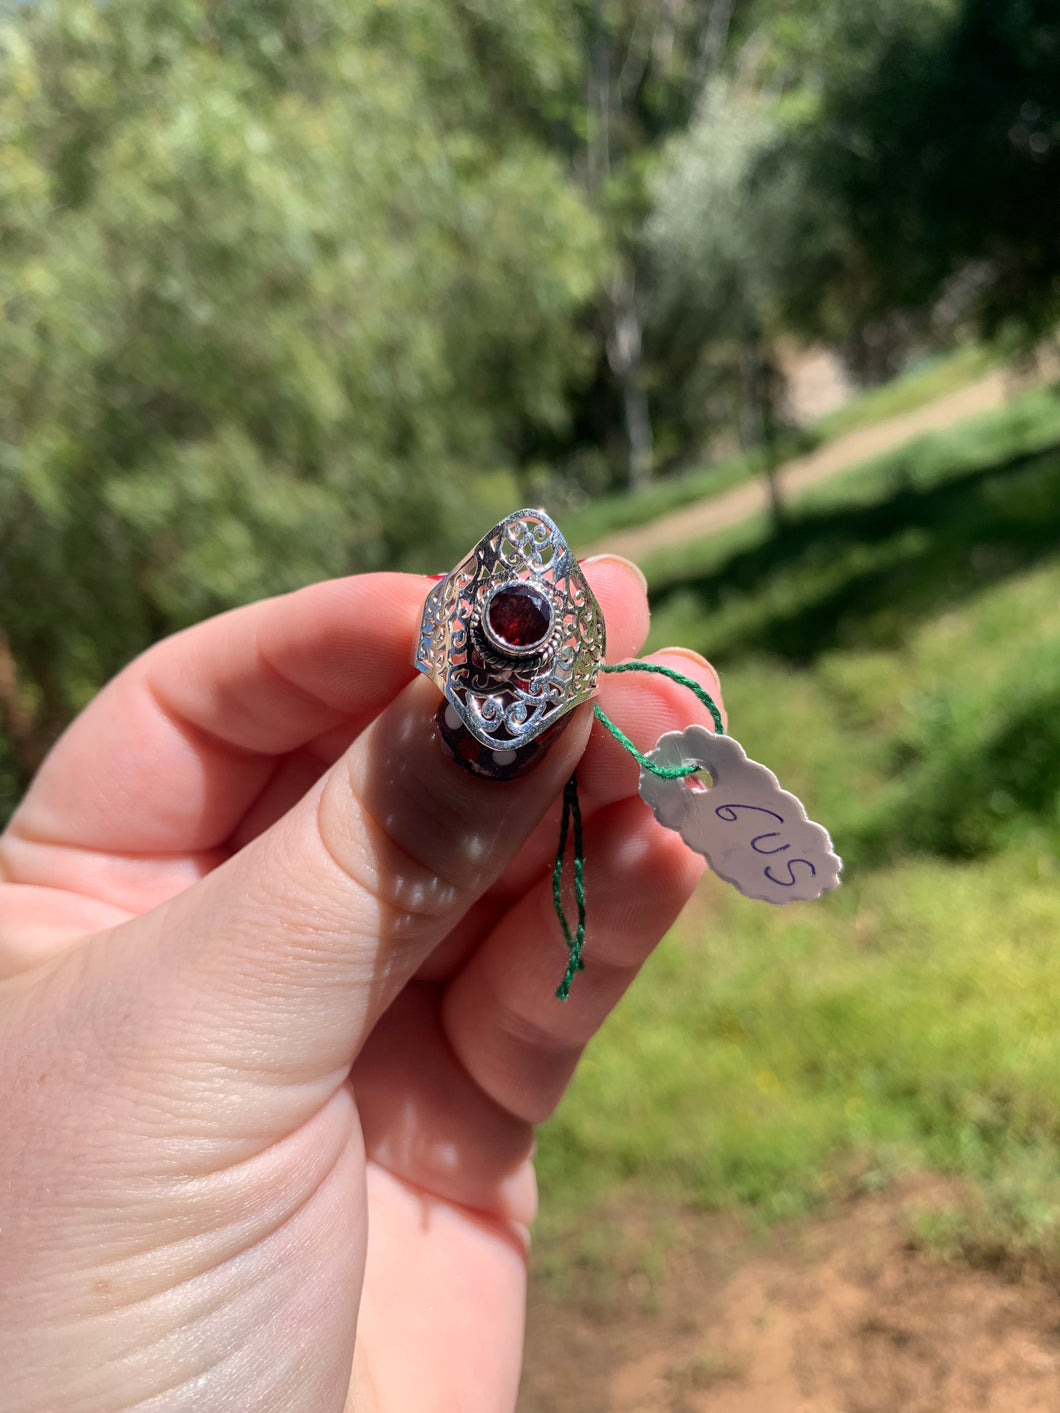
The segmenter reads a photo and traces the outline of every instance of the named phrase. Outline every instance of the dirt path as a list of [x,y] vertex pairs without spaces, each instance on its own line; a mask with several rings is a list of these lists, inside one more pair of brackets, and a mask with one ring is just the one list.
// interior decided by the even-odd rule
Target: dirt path
[[[525,1373],[518,1413],[974,1413],[1054,1413],[1060,1406],[1060,1302],[1055,1287],[1038,1275],[975,1270],[922,1253],[909,1242],[911,1211],[938,1208],[957,1194],[943,1179],[921,1177],[900,1190],[841,1204],[826,1218],[790,1226],[757,1240],[728,1217],[627,1213],[616,1227],[616,1243],[625,1249],[625,1264],[609,1255],[608,1274],[583,1266],[560,1302],[550,1298],[541,1285],[532,1291]],[[638,1255],[628,1233],[639,1223],[644,1246]]]
[[[791,461],[779,471],[783,492],[788,500],[807,488],[873,457],[907,443],[924,434],[943,429],[967,417],[1000,407],[1012,390],[1012,373],[1005,369],[993,371],[955,393],[949,394],[920,408],[847,433],[806,456]],[[705,537],[767,508],[767,494],[762,478],[755,478],[726,492],[662,516],[652,522],[608,536],[605,542],[578,549],[581,556],[608,551],[636,560],[662,550]]]

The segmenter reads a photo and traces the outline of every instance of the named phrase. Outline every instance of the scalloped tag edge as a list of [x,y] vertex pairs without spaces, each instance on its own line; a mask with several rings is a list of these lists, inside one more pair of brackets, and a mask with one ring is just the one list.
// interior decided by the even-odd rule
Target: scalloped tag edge
[[679,732],[664,733],[647,759],[666,767],[693,763],[710,775],[710,787],[688,783],[693,777],[665,780],[642,767],[638,791],[660,823],[678,833],[688,847],[701,854],[716,874],[747,897],[780,905],[794,901],[810,901],[839,886],[842,860],[834,851],[828,830],[809,819],[801,800],[782,788],[772,770],[748,757],[739,742],[729,735],[718,735],[703,726],[692,725]]

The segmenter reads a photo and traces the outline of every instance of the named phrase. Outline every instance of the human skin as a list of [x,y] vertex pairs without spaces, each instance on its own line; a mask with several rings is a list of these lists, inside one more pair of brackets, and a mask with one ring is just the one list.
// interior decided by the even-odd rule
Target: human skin
[[[504,1413],[514,1407],[520,1369],[529,1227],[535,1212],[533,1128],[553,1110],[588,1042],[686,901],[703,865],[636,798],[637,766],[581,707],[540,764],[504,785],[471,777],[446,756],[432,727],[439,694],[409,663],[429,579],[378,574],[330,582],[213,619],[155,646],[112,681],[58,742],[0,841],[0,1402],[6,1413],[450,1413]],[[567,959],[550,896],[561,790],[577,765],[585,819],[589,921],[585,964],[565,1005],[553,996]],[[690,693],[654,676],[605,678],[599,700],[640,748],[706,714]],[[641,578],[627,562],[604,556],[583,566],[606,617],[611,661],[637,654],[649,616]],[[717,677],[705,662],[669,651],[656,655],[718,695]]]

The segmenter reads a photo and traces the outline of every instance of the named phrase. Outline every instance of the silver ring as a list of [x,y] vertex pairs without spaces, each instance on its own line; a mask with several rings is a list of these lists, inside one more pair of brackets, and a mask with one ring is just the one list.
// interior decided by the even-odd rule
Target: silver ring
[[516,512],[495,526],[430,593],[425,604],[414,664],[439,687],[473,738],[493,750],[509,751],[533,741],[569,711],[594,695],[607,642],[601,610],[562,533],[544,511],[530,509]]

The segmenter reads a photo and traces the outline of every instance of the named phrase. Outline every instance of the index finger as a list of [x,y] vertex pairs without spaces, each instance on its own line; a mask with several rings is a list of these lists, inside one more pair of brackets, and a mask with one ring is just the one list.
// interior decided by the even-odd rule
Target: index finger
[[[224,614],[157,644],[114,679],[71,726],[49,756],[9,829],[15,840],[119,854],[156,855],[203,853],[228,843],[245,813],[267,786],[280,758],[341,728],[350,740],[368,725],[413,677],[412,650],[431,580],[423,576],[383,573],[330,581]],[[647,605],[637,572],[625,562],[605,555],[584,566],[607,621],[614,652],[621,656],[638,649],[647,631]]]
[[13,835],[38,842],[113,852],[164,853],[207,850],[222,844],[270,776],[277,758],[345,721],[355,730],[371,721],[413,676],[409,646],[430,581],[419,575],[373,574],[325,582],[231,611],[164,640],[135,660],[101,691],[56,744],[10,826]]

